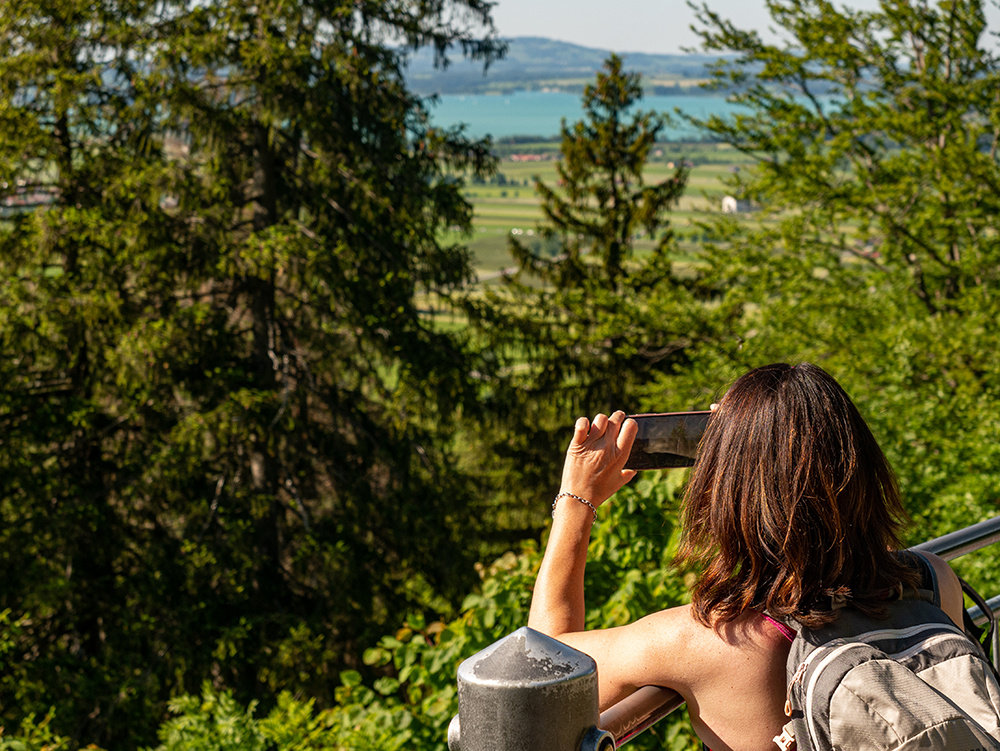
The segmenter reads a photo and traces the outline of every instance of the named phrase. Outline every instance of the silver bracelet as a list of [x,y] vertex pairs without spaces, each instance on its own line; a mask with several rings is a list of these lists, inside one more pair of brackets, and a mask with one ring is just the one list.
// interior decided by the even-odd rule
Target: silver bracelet
[[593,513],[595,523],[597,519],[597,508],[588,500],[577,495],[567,492],[562,492],[556,496],[552,504],[552,515],[554,518],[557,503],[559,499],[565,496],[575,499],[589,507]]

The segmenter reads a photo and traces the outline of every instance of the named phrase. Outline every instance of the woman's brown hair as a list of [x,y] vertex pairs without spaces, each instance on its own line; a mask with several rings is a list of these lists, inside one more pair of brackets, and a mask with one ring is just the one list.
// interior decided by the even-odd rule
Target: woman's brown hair
[[705,625],[720,625],[734,620],[750,608],[794,619],[811,628],[836,620],[835,600],[848,603],[875,617],[885,615],[884,603],[904,586],[914,586],[916,575],[890,552],[899,547],[898,534],[905,516],[891,467],[853,402],[835,380],[821,368],[807,363],[794,366],[778,363],[753,370],[737,380],[722,399],[707,428],[685,497],[684,537],[677,563],[701,569],[693,593],[694,615]]

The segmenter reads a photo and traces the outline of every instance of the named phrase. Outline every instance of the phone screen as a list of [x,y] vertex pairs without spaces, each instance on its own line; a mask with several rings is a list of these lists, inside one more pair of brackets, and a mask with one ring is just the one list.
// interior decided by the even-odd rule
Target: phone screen
[[698,446],[712,413],[708,411],[629,415],[638,424],[638,431],[628,459],[624,465],[626,469],[653,469],[692,466],[695,462]]

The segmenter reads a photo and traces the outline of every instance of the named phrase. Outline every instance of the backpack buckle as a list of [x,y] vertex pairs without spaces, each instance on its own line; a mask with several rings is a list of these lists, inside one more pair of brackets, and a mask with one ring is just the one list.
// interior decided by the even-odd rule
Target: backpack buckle
[[773,741],[781,751],[794,751],[796,744],[794,733],[792,729],[792,723],[790,722],[783,727],[781,735],[773,737]]

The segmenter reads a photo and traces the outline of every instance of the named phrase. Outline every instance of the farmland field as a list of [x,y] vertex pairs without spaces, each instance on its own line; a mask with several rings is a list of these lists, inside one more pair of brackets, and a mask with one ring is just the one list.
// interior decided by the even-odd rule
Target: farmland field
[[[465,195],[473,205],[475,214],[473,232],[468,238],[455,233],[446,239],[467,244],[472,252],[474,268],[481,279],[494,278],[500,270],[511,266],[512,261],[507,248],[509,238],[513,233],[529,246],[541,250],[543,245],[536,226],[544,218],[533,186],[536,176],[549,186],[557,185],[556,159],[559,145],[553,142],[541,142],[536,144],[499,145],[498,152],[502,155],[497,178],[489,184],[466,184]],[[708,211],[718,211],[725,190],[721,179],[750,162],[746,156],[724,145],[696,143],[690,144],[668,143],[657,145],[645,173],[646,180],[651,183],[662,181],[673,174],[675,164],[683,160],[692,164],[685,193],[679,204],[671,213],[671,224],[683,245],[697,229],[694,225],[696,218]],[[514,153],[541,155],[545,161],[513,161]],[[635,243],[639,252],[652,247],[652,239]]]

